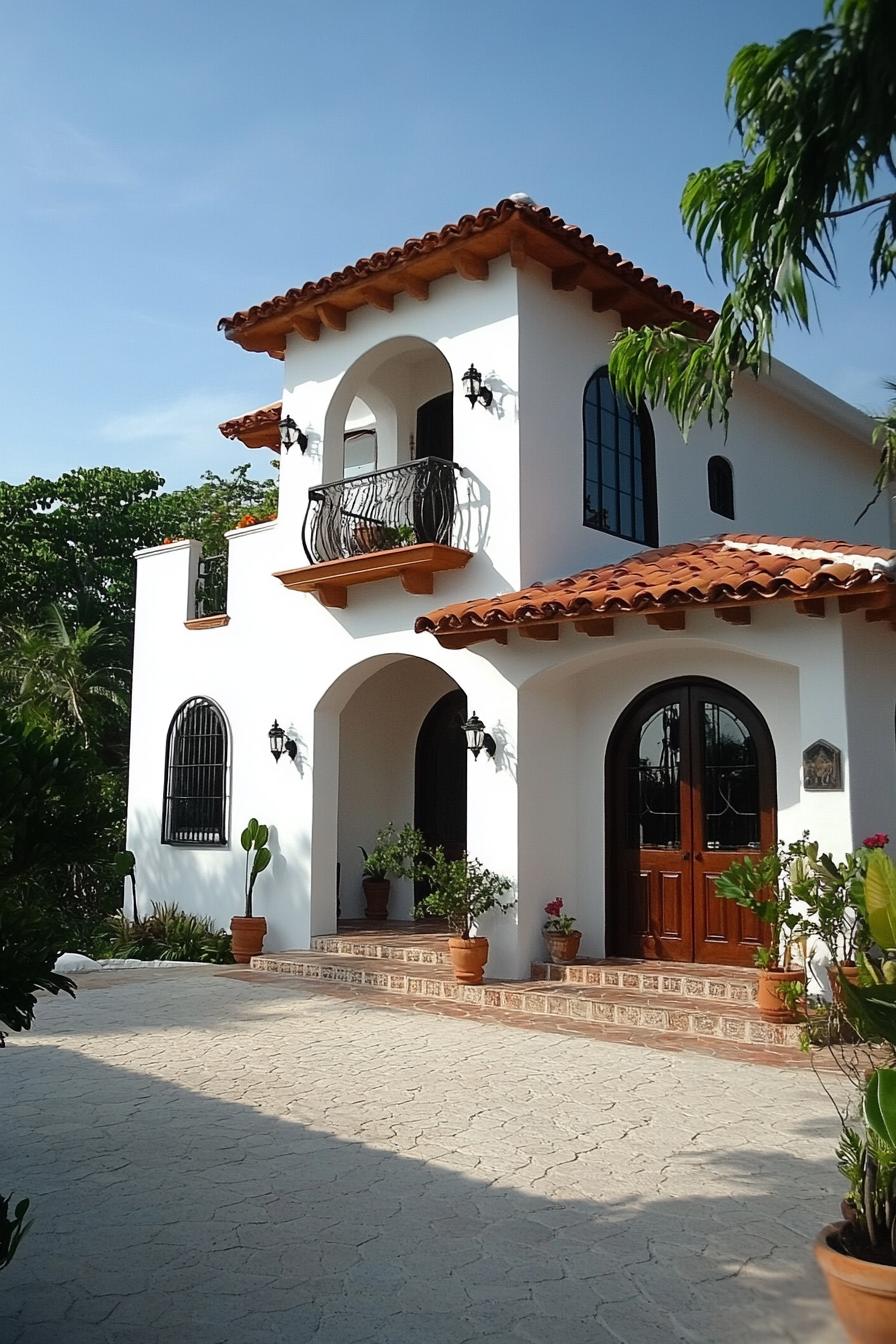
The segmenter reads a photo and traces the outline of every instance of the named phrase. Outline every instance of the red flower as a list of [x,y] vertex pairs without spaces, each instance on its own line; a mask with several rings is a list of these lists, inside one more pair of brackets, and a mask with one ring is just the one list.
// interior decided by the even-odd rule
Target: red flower
[[544,909],[545,913],[552,917],[558,917],[563,907],[563,902],[562,898],[557,898],[545,905]]
[[883,833],[876,833],[867,837],[863,841],[863,847],[870,849],[883,849],[889,842],[889,836]]

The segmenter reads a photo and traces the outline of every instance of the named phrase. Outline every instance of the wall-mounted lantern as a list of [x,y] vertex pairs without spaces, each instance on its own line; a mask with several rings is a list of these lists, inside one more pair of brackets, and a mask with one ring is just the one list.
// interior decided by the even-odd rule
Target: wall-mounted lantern
[[308,437],[298,426],[291,416],[286,415],[279,423],[281,449],[284,453],[298,444],[303,454],[308,448]]
[[276,719],[268,733],[271,753],[276,763],[285,752],[291,760],[295,760],[297,753],[297,745],[283,730]]
[[462,378],[465,389],[465,395],[470,402],[472,409],[478,402],[486,407],[490,406],[493,400],[493,393],[487,386],[483,386],[481,374],[472,363]]
[[495,757],[496,745],[494,738],[485,730],[485,726],[481,719],[473,712],[469,718],[460,725],[465,734],[468,749],[476,760],[479,756],[484,749],[489,757]]

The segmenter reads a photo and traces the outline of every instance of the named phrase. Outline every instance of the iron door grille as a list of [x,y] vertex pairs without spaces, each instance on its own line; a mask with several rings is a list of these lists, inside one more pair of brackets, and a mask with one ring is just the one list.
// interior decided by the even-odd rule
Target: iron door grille
[[228,734],[223,714],[213,702],[200,698],[193,698],[182,705],[173,718],[167,740],[162,842],[168,844],[199,845],[227,845]]

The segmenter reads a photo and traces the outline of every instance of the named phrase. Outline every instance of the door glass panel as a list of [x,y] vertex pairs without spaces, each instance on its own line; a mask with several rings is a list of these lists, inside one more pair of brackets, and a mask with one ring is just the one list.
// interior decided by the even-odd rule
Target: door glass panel
[[744,724],[732,711],[718,704],[704,703],[703,708],[703,782],[702,799],[704,848],[711,850],[759,849],[760,845],[760,811],[757,745]]
[[635,737],[627,766],[626,841],[631,848],[681,850],[680,780],[680,708],[678,703],[670,703],[653,713],[643,724]]

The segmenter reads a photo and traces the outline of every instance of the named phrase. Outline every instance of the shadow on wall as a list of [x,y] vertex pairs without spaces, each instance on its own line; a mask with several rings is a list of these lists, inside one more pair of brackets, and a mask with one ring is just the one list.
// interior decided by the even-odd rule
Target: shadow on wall
[[[250,815],[237,816],[232,809],[229,821],[229,843],[227,847],[172,846],[160,844],[157,814],[145,818],[139,813],[130,817],[127,846],[136,854],[138,906],[141,914],[147,914],[152,903],[173,902],[188,912],[212,917],[218,927],[229,929],[231,917],[244,913],[245,856],[239,837]],[[288,859],[282,854],[280,828],[271,821],[269,844],[273,857],[271,865],[257,880],[253,900],[254,914],[266,917],[268,925],[267,948],[284,948],[295,945],[300,900],[307,900],[310,876],[310,839],[302,833],[295,838],[296,850]]]
[[[810,1240],[839,1183],[831,1164],[786,1151],[719,1147],[687,1152],[694,1117],[667,1115],[649,1145],[638,1146],[642,1197],[585,1197],[581,1185],[602,1189],[601,1134],[617,1145],[623,1136],[616,1101],[604,1090],[580,1096],[593,1134],[544,1133],[544,1108],[530,1122],[498,1105],[471,1119],[461,1076],[446,1078],[449,1061],[429,1062],[430,1086],[460,1093],[456,1110],[421,1116],[411,1079],[390,1074],[366,1117],[346,1107],[358,1063],[324,1051],[327,1012],[308,1036],[306,1060],[289,1060],[277,1031],[279,1002],[297,998],[267,987],[222,994],[220,1024],[196,1024],[171,983],[169,997],[124,991],[149,1014],[127,1027],[132,1057],[146,1048],[146,1069],[111,1067],[83,1051],[83,1024],[43,1021],[40,1041],[11,1054],[22,1084],[3,1097],[16,1143],[14,1182],[31,1196],[35,1224],[19,1255],[4,1275],[4,1319],[29,1342],[59,1333],[79,1340],[136,1337],[153,1344],[189,1338],[192,1344],[273,1344],[288,1340],[376,1341],[540,1340],[560,1333],[570,1342],[753,1340],[758,1322],[771,1319],[787,1338],[830,1339],[830,1309],[810,1253]],[[193,1087],[159,1076],[172,1062],[146,1032],[182,1023],[212,1034],[207,1066],[197,1066],[196,1049],[185,1066]],[[510,1139],[530,1164],[513,1187],[501,1145],[501,1128],[508,1123]],[[273,1060],[241,1051],[241,1037],[258,1044],[258,1015],[271,1022]],[[363,1030],[388,1042],[390,1017],[364,1006]],[[266,1109],[209,1094],[212,1086],[263,1095]],[[318,1124],[331,1107],[334,1125],[352,1126],[357,1137],[339,1137]],[[424,1156],[413,1158],[393,1151],[395,1142],[417,1143]],[[90,1029],[103,1030],[103,1013],[91,1013]],[[713,1193],[673,1193],[695,1185]]]

